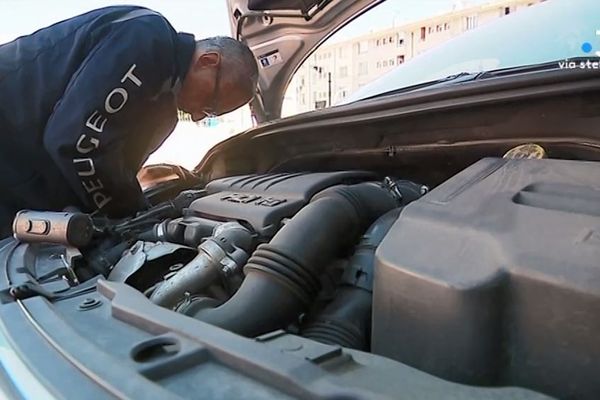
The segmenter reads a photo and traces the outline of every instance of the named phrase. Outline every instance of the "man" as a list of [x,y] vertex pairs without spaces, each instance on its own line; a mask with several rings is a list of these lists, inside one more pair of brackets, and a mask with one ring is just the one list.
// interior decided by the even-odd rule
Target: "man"
[[116,6],[96,10],[53,25],[0,47],[0,238],[10,235],[13,216],[19,209],[60,210],[67,206],[75,206],[87,212],[97,211],[115,217],[129,215],[145,206],[145,200],[135,176],[144,161],[172,132],[177,122],[177,109],[188,112],[196,122],[206,116],[228,113],[248,102],[254,94],[258,75],[256,61],[246,46],[230,38],[220,37],[196,41],[192,35],[175,32],[166,19],[154,11],[135,6]]

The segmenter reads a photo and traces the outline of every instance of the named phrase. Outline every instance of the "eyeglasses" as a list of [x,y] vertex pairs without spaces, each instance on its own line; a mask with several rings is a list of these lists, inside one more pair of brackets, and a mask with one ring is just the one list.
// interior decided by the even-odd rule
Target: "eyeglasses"
[[206,118],[214,118],[218,116],[217,110],[218,108],[218,101],[219,91],[221,72],[221,65],[220,62],[217,66],[216,76],[215,80],[215,84],[212,95],[212,99],[211,104],[209,108],[202,111]]

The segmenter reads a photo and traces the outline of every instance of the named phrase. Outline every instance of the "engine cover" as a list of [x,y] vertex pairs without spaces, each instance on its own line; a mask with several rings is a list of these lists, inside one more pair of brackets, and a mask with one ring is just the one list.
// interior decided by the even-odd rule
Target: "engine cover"
[[520,386],[555,394],[562,398],[582,398],[587,393],[600,393],[600,381],[597,375],[600,368],[600,211],[600,163],[556,160],[520,160],[484,159],[406,207],[377,250],[374,286],[373,351],[444,378],[470,384]]
[[260,175],[249,175],[230,177],[216,180],[208,184],[206,188],[210,194],[193,202],[189,208],[199,216],[212,219],[245,221],[251,225],[256,232],[265,237],[270,237],[279,229],[282,219],[291,217],[307,204],[313,196],[324,189],[335,185],[356,183],[375,178],[372,173],[360,171],[342,171],[325,173],[287,173]]

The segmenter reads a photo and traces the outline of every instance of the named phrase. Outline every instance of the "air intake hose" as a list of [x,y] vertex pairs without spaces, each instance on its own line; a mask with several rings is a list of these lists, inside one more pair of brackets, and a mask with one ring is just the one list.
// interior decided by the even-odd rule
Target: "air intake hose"
[[395,199],[388,190],[375,183],[363,183],[350,186],[337,186],[324,190],[312,198],[310,203],[289,220],[268,244],[260,245],[244,267],[246,277],[241,287],[231,299],[217,308],[204,308],[194,314],[196,318],[246,336],[254,336],[286,326],[307,309],[320,289],[319,276],[327,264],[357,240],[358,236],[378,217],[397,206]]
[[401,209],[395,209],[380,217],[367,231],[362,237],[344,272],[340,285],[333,300],[323,309],[308,317],[306,322],[302,328],[302,335],[322,343],[331,344],[362,350],[368,350],[370,339],[370,332],[372,305],[372,295],[375,251],[393,224],[397,219]]
[[198,255],[174,275],[157,286],[150,298],[154,303],[167,308],[173,308],[184,299],[185,293],[195,294],[200,293],[215,282],[222,275],[226,275],[232,273],[226,269],[237,270],[248,258],[247,252],[252,242],[252,235],[247,229],[235,222],[231,222],[216,227],[212,236],[198,246]]

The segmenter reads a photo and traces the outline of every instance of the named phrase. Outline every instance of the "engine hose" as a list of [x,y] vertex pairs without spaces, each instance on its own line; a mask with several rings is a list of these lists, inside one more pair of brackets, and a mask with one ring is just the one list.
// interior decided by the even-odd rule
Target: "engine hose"
[[150,296],[150,300],[158,305],[169,308],[175,308],[185,297],[186,293],[193,294],[200,293],[210,286],[222,275],[228,275],[234,271],[226,271],[224,266],[228,265],[235,269],[244,264],[248,258],[247,253],[251,247],[252,235],[247,229],[237,223],[231,222],[215,228],[214,235],[203,242],[198,248],[199,254],[173,276],[159,284]]
[[370,341],[370,330],[372,310],[372,295],[375,251],[397,218],[402,210],[398,208],[383,215],[371,226],[363,236],[343,275],[342,280],[334,298],[326,307],[312,315],[309,315],[301,330],[302,336],[324,343],[362,350],[368,350]]
[[203,218],[195,217],[186,217],[173,220],[167,219],[155,225],[151,228],[139,234],[137,239],[145,241],[159,241],[175,243],[196,247],[201,243],[203,238],[211,235],[215,228],[224,223]]
[[358,236],[377,218],[398,205],[389,191],[374,183],[361,183],[351,186],[341,185],[324,190],[313,197],[310,203],[287,222],[268,244],[260,245],[243,268],[246,276],[240,288],[230,300],[217,308],[203,308],[193,314],[196,318],[246,336],[254,336],[284,327],[308,309],[320,288],[319,277],[327,264],[357,240]]

